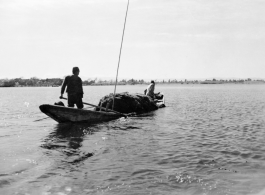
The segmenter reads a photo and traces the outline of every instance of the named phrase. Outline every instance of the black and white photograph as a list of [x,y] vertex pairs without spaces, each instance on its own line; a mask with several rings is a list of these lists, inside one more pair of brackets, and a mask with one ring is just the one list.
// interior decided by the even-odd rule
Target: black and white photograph
[[0,195],[265,195],[265,0],[0,0]]

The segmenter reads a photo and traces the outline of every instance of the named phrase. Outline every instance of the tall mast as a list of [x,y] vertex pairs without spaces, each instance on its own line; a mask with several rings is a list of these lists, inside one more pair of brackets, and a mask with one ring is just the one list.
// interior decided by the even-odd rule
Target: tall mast
[[116,92],[116,88],[117,84],[118,74],[120,61],[122,48],[124,35],[126,23],[127,16],[129,4],[129,0],[128,0],[126,13],[124,25],[123,31],[121,44],[120,49],[118,64],[116,76],[116,79],[114,91],[113,100],[112,109],[114,109],[114,104]]

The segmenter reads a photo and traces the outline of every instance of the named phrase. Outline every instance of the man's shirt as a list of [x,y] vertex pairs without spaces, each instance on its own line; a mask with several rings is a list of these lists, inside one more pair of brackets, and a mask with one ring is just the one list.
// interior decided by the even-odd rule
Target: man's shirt
[[61,90],[61,94],[63,94],[65,90],[66,85],[67,87],[66,92],[69,94],[83,94],[82,82],[81,78],[75,75],[71,75],[73,76],[69,76],[65,77],[65,79],[62,86]]

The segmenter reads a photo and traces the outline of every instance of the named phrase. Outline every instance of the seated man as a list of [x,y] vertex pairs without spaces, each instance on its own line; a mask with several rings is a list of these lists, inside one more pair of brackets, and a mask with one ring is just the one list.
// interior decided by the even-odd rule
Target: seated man
[[144,94],[152,98],[153,100],[155,97],[155,92],[154,94],[155,86],[155,82],[152,80],[150,84],[150,86],[149,84],[146,90],[145,89],[146,94]]

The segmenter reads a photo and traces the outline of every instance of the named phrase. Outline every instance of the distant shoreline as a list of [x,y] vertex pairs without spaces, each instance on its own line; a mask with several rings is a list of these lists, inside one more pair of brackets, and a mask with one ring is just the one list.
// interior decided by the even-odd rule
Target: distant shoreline
[[[254,81],[236,82],[215,82],[211,81],[207,82],[208,81],[204,81],[202,82],[176,82],[178,83],[170,82],[157,82],[156,85],[226,85],[230,84],[241,85],[252,85],[257,84],[262,85],[260,84],[265,84],[265,81]],[[0,86],[0,88],[8,88],[13,87],[17,88],[26,87],[62,87],[59,85],[55,85],[57,86],[51,85],[40,85],[28,86],[30,85],[23,86],[17,85],[19,86]],[[116,84],[114,83],[92,83],[94,84],[86,85],[82,85],[85,86],[113,86]],[[116,85],[147,85],[150,83],[143,83],[129,84],[119,83]]]
[[[0,79],[0,87],[57,87],[62,85],[63,83],[63,79],[59,78],[55,78],[39,79],[35,77],[33,77],[29,79],[18,78],[12,79]],[[264,84],[265,82],[263,79],[258,79],[254,80],[250,78],[246,79],[236,79],[238,80],[232,79],[214,79],[216,78],[209,80],[208,79],[204,80],[190,80],[186,79],[182,80],[173,79],[165,80],[154,80],[156,84]],[[116,83],[115,81],[111,80],[107,80],[95,79],[93,80],[89,79],[91,80],[86,80],[82,81],[83,86],[102,86],[115,85]],[[135,79],[131,79],[127,80],[123,79],[119,81],[118,80],[117,85],[149,85],[150,83],[145,80],[141,79],[139,80]]]

